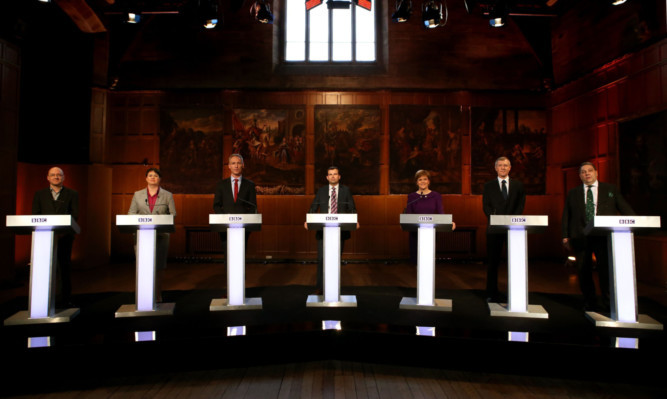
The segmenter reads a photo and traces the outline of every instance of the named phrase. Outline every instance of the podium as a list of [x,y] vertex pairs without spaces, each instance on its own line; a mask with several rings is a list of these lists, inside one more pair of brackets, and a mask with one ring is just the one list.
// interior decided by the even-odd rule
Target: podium
[[452,232],[452,215],[432,214],[400,214],[400,224],[403,231],[418,231],[417,274],[417,298],[403,297],[398,308],[405,309],[452,311],[452,299],[435,299],[435,264],[436,232]]
[[656,228],[661,228],[660,217],[656,216],[595,216],[585,229],[583,234],[603,234],[608,235],[608,243],[610,275],[610,317],[594,312],[586,312],[587,317],[599,327],[612,327],[663,330],[663,325],[647,315],[638,314],[635,269],[634,242],[633,231]]
[[136,233],[136,304],[122,305],[115,313],[116,318],[144,316],[160,316],[173,315],[174,303],[155,303],[156,255],[157,232],[174,232],[173,215],[116,215],[116,224],[122,233]]
[[227,298],[213,299],[210,304],[210,311],[262,309],[262,298],[245,298],[245,231],[261,231],[262,214],[209,214],[209,223],[213,231],[227,231],[227,249],[226,253],[227,273]]
[[357,224],[357,214],[345,213],[332,214],[314,213],[310,213],[306,215],[306,222],[309,230],[323,230],[323,273],[324,295],[308,295],[306,307],[357,307],[356,295],[340,295],[341,230],[356,230]]
[[527,234],[542,232],[548,227],[548,215],[491,215],[488,231],[493,234],[507,234],[508,274],[508,304],[488,303],[491,316],[521,317],[528,318],[537,318],[548,319],[548,314],[541,305],[528,305],[528,269]]
[[5,320],[3,325],[14,325],[57,323],[70,322],[79,312],[80,308],[70,308],[62,310],[55,310],[55,282],[54,277],[56,269],[57,253],[57,239],[56,232],[69,232],[80,233],[80,228],[71,215],[6,215],[6,226],[19,234],[32,234],[30,278],[28,311],[20,311]]

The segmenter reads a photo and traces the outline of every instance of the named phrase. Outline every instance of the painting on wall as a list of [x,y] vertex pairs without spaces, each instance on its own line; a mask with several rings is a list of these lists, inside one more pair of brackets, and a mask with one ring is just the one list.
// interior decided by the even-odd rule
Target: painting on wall
[[423,169],[428,170],[431,175],[431,189],[442,194],[455,193],[461,193],[461,116],[460,107],[454,106],[443,106],[439,107],[429,106],[395,105],[389,108],[390,154],[390,193],[395,194],[405,194],[416,190],[414,176],[417,171]]
[[494,167],[495,160],[499,157],[506,156],[511,161],[511,168],[510,177],[522,181],[527,195],[544,195],[546,188],[546,110],[486,108],[472,108],[471,115],[471,161],[471,190],[473,194],[482,194],[484,183],[497,177]]
[[667,209],[664,205],[667,198],[667,110],[659,113],[625,122],[619,124],[619,164],[620,186],[622,193],[638,215],[654,215],[661,216],[662,221],[661,226],[665,230],[665,217],[667,217]]
[[175,108],[161,110],[160,119],[160,167],[162,174],[162,185],[168,190],[174,193],[203,194],[212,193],[217,182],[222,177],[222,141],[223,131],[222,110],[218,108]]
[[302,106],[293,108],[259,109],[234,109],[232,114],[233,136],[233,141],[231,153],[237,153],[243,155],[245,163],[244,176],[256,183],[257,194],[274,194],[278,195],[301,194],[305,193],[305,133],[306,127],[305,110]]
[[349,186],[354,195],[368,195],[379,194],[380,160],[381,110],[376,106],[323,106],[315,107],[315,163],[314,167],[315,181],[315,188],[325,184],[328,167],[334,165],[338,167],[341,175],[341,183]]

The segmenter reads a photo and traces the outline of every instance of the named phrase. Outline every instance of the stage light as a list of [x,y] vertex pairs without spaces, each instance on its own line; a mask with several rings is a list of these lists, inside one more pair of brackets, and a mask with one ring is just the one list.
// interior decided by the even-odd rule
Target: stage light
[[422,19],[425,27],[430,28],[434,28],[445,25],[447,20],[447,10],[446,3],[439,1],[432,0],[428,1],[424,1],[422,4]]
[[151,342],[156,340],[156,332],[154,331],[135,331],[135,342]]
[[202,0],[199,5],[198,13],[201,26],[206,29],[212,29],[216,28],[220,20],[220,16],[218,10],[218,0]]
[[529,333],[527,332],[522,332],[508,331],[508,341],[515,342],[529,342]]
[[621,337],[616,337],[614,343],[614,348],[635,349],[639,349],[639,339],[637,338]]
[[273,15],[270,10],[270,5],[263,0],[258,0],[250,7],[250,12],[255,18],[258,22],[266,24],[272,24],[274,19]]
[[141,14],[139,13],[131,12],[127,12],[125,16],[125,21],[126,23],[135,24],[140,22],[141,18]]
[[489,22],[491,27],[501,27],[505,25],[508,14],[508,9],[507,5],[505,1],[499,1],[489,10]]
[[40,2],[45,3],[49,3],[52,1],[50,0],[38,0]]
[[42,336],[38,337],[28,337],[28,341],[27,346],[29,348],[39,348],[50,347],[51,345],[51,337],[49,336]]
[[228,326],[227,329],[227,336],[231,337],[232,336],[245,336],[246,334],[246,326]]
[[628,0],[612,0],[612,5],[616,6],[619,5],[623,4]]
[[396,11],[391,15],[392,20],[399,23],[408,21],[412,13],[412,0],[396,0]]
[[424,336],[435,337],[436,333],[436,329],[435,327],[425,326],[416,326],[416,335],[419,336]]
[[322,323],[322,330],[335,330],[339,331],[343,329],[342,328],[341,321],[337,320],[323,320]]

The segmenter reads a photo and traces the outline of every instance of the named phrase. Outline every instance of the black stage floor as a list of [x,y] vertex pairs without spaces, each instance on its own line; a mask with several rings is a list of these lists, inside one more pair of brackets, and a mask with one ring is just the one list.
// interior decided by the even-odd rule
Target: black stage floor
[[[667,342],[665,331],[597,327],[584,316],[579,295],[531,293],[529,303],[542,305],[549,314],[548,320],[490,317],[482,290],[436,290],[436,297],[453,299],[453,312],[410,310],[399,309],[400,298],[415,295],[415,289],[394,287],[342,287],[341,295],[357,295],[357,308],[306,308],[306,297],[313,292],[311,286],[293,286],[247,288],[246,297],[263,297],[262,310],[209,312],[210,300],[224,297],[224,290],[165,291],[165,302],[175,302],[174,316],[115,318],[114,314],[120,305],[134,303],[134,293],[114,292],[76,295],[74,301],[81,306],[81,313],[69,323],[40,325],[2,326],[0,332],[2,363],[11,367],[3,376],[3,394],[51,389],[55,383],[60,389],[81,387],[107,376],[235,367],[331,359],[541,376],[594,379],[652,385],[662,383]],[[667,309],[651,299],[639,297],[639,312],[667,324]],[[13,298],[0,306],[2,320],[27,307],[27,297]],[[51,348],[27,348],[28,337],[51,336]],[[638,349],[615,349],[616,337],[638,338]],[[134,342],[134,331],[155,331],[156,340],[152,342]],[[508,342],[508,331],[529,332],[529,342]],[[436,337],[416,336],[416,326],[436,327]],[[342,330],[322,330],[322,320],[341,320]],[[247,326],[246,336],[227,336],[227,326]],[[41,382],[37,384],[26,381],[35,378]]]

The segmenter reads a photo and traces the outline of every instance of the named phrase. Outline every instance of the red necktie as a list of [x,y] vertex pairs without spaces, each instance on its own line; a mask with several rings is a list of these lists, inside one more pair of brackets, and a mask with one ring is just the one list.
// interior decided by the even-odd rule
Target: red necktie
[[237,200],[238,192],[238,179],[234,179],[234,202],[238,201]]
[[332,187],[331,200],[331,212],[329,213],[336,214],[337,212],[337,201],[336,188],[334,187]]

